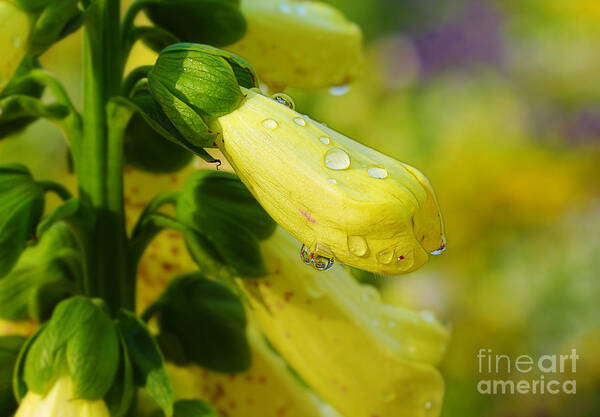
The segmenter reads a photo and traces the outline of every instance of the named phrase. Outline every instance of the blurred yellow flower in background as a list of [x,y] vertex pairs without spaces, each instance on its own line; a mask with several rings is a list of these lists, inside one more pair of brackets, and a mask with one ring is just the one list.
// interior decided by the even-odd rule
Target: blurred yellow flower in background
[[324,3],[309,1],[281,0],[242,0],[241,9],[247,21],[248,26],[246,35],[238,42],[226,48],[249,61],[256,70],[261,80],[274,90],[281,90],[288,86],[302,88],[323,88],[348,84],[356,77],[360,69],[362,60],[362,33],[357,25],[347,20],[340,11]]
[[429,312],[419,313],[382,303],[375,287],[360,284],[339,266],[326,273],[320,273],[305,267],[297,261],[297,241],[279,228],[272,237],[264,243],[263,254],[270,275],[262,279],[238,282],[245,289],[251,303],[250,315],[258,324],[269,340],[290,364],[323,399],[347,417],[378,416],[384,417],[419,416],[434,416],[439,415],[444,388],[443,380],[435,367],[443,357],[448,339],[448,331]]
[[0,0],[0,22],[2,22],[2,29],[0,32],[0,51],[2,51],[2,60],[0,64],[0,93],[7,84],[25,56],[27,51],[27,43],[31,26],[30,18],[13,0]]

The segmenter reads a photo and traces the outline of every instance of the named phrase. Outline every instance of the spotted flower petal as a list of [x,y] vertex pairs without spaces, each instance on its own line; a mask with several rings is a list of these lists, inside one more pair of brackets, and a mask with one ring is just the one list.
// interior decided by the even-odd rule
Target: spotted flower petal
[[169,364],[168,369],[173,381],[176,394],[181,398],[199,397],[208,402],[223,416],[236,417],[340,417],[338,413],[329,406],[325,404],[291,372],[287,363],[268,346],[261,332],[254,325],[248,328],[248,337],[252,350],[252,365],[249,370],[239,374],[230,375],[208,371],[195,366],[177,367]]
[[330,257],[360,269],[383,274],[398,274],[414,270],[425,264],[429,253],[437,253],[445,247],[443,225],[434,193],[428,181],[418,170],[367,147],[294,111],[281,103],[250,90],[244,90],[247,97],[239,109],[219,118],[223,133],[218,144],[240,178],[272,217],[287,230],[315,253]]
[[347,84],[354,79],[360,70],[362,58],[362,34],[358,26],[348,20],[336,9],[324,3],[308,1],[280,0],[242,0],[241,9],[247,21],[247,33],[241,41],[227,48],[248,60],[256,69],[261,79],[274,89],[279,90],[288,86],[302,88],[321,88],[330,86]]
[[373,287],[360,285],[341,268],[334,268],[325,275],[299,265],[297,258],[297,242],[281,228],[264,245],[264,256],[273,275],[260,280],[241,281],[252,304],[251,315],[273,345],[310,386],[328,403],[346,417],[415,417],[439,415],[444,388],[442,379],[435,367],[444,354],[448,338],[448,331],[429,314],[422,314],[385,304],[380,301],[378,292]]

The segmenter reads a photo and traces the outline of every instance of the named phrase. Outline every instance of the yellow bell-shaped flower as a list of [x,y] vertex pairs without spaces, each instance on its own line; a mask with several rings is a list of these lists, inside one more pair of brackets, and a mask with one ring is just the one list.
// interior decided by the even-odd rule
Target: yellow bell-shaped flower
[[444,389],[443,380],[435,367],[444,355],[448,339],[448,331],[429,313],[419,313],[382,303],[375,288],[357,283],[342,267],[337,267],[324,274],[305,267],[297,260],[297,242],[280,227],[263,246],[263,255],[271,275],[259,280],[239,280],[251,303],[250,317],[257,323],[272,344],[318,395],[346,417],[431,417],[439,415]]
[[286,362],[268,346],[261,332],[252,323],[248,329],[248,340],[252,350],[252,365],[247,371],[237,374],[226,374],[204,370],[197,366],[177,367],[169,364],[168,370],[173,382],[175,392],[178,398],[200,398],[210,403],[222,416],[237,417],[341,417],[331,407],[325,404],[291,372]]
[[217,144],[233,167],[240,178],[270,215],[308,248],[303,254],[307,263],[313,263],[317,268],[326,269],[329,265],[321,260],[331,258],[363,270],[384,274],[398,274],[415,270],[425,263],[429,253],[437,254],[446,247],[442,220],[433,190],[428,180],[418,170],[367,147],[296,112],[288,106],[250,90],[242,89],[247,96],[239,108],[219,119],[223,134]]
[[362,33],[357,25],[349,21],[336,9],[324,3],[308,1],[280,0],[242,0],[241,9],[247,21],[247,32],[242,40],[226,48],[246,59],[253,65],[262,81],[275,90],[280,90],[286,87],[311,88],[322,88],[347,84],[354,79],[360,70],[362,59]]
[[0,0],[0,51],[2,51],[2,58],[0,62],[0,92],[3,90],[27,53],[27,43],[30,31],[31,25],[29,16],[11,0]]
[[74,394],[73,384],[71,378],[67,376],[59,378],[49,392],[44,396],[29,392],[24,398],[14,417],[110,417],[109,412],[103,400],[97,400],[91,401],[74,398]]

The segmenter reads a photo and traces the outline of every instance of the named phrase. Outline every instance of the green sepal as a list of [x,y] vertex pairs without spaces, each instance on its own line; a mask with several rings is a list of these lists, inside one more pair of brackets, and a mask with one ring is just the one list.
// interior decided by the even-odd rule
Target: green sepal
[[165,346],[164,352],[179,352],[177,356],[168,358],[180,365],[192,362],[214,371],[232,373],[245,371],[251,364],[251,354],[246,335],[246,317],[243,305],[237,296],[226,286],[218,282],[205,279],[199,273],[180,276],[173,280],[157,301],[150,306],[144,314],[144,319],[157,318],[162,342],[167,341],[175,346]]
[[248,89],[260,87],[259,86],[258,76],[254,69],[246,60],[239,56],[228,51],[212,47],[208,45],[202,45],[194,44],[189,48],[219,56],[226,60],[232,69],[239,85]]
[[239,1],[231,0],[159,0],[157,1],[147,1],[145,8],[147,15],[153,23],[167,30],[183,41],[200,43],[221,46],[229,45],[242,38],[246,30],[246,22],[243,15],[239,9]]
[[[250,278],[264,276],[265,269],[258,242],[270,236],[276,228],[275,223],[236,176],[231,173],[207,170],[194,172],[187,179],[176,206],[177,218],[184,226],[194,232],[183,234],[194,258],[202,257],[202,250],[210,255],[217,253],[217,259],[223,263],[233,275]],[[197,257],[194,249],[199,249]]]
[[229,113],[237,108],[243,99],[243,94],[232,68],[228,61],[214,52],[214,48],[203,45],[187,43],[178,43],[165,48],[159,55],[152,70],[148,76],[150,90],[174,125],[182,132],[180,124],[187,125],[191,117],[219,117]]
[[173,412],[174,393],[170,378],[166,370],[163,356],[156,342],[143,322],[136,316],[132,313],[127,311],[121,311],[117,320],[117,325],[125,343],[133,368],[134,382],[136,386],[144,388],[147,394],[159,405],[166,415],[171,416]]
[[26,340],[20,351],[14,366],[13,378],[12,383],[14,396],[20,404],[26,394],[28,389],[25,380],[25,369],[26,359],[32,345],[43,332],[47,326],[47,323],[44,323]]
[[[201,400],[193,399],[187,399],[185,400],[180,400],[175,403],[173,417],[220,417],[212,407],[207,403]],[[160,410],[158,410],[150,415],[152,417],[163,417],[166,415]]]
[[34,341],[27,355],[24,371],[24,378],[28,389],[39,394],[46,394],[59,376],[67,372],[73,380],[75,399],[96,400],[104,397],[112,385],[119,367],[119,341],[115,326],[106,312],[92,300],[77,296],[61,302],[56,308],[44,331]]
[[[121,352],[120,357],[119,368],[113,384],[105,396],[104,400],[112,417],[121,417],[126,415],[132,403],[135,393],[135,389],[133,377],[133,367],[129,356],[129,352],[123,336],[119,330],[119,337]],[[117,325],[118,328],[118,320]]]
[[5,416],[9,416],[13,414],[17,407],[17,403],[12,390],[12,382],[15,365],[20,351],[26,340],[26,337],[16,336],[0,336],[0,415]]
[[[44,91],[44,85],[31,79],[19,80],[24,76],[28,74],[32,69],[39,68],[39,63],[36,59],[29,57],[25,57],[8,84],[0,94],[0,101],[12,95],[22,95],[31,97],[37,99],[41,98]],[[37,119],[37,115],[25,114],[22,112],[20,107],[9,101],[9,107],[3,107],[0,116],[0,139],[16,134],[20,132]]]
[[26,246],[27,242],[33,235],[44,210],[44,192],[42,187],[34,181],[29,171],[25,166],[18,164],[0,164],[0,278],[6,275],[16,263],[19,257]]
[[209,132],[205,124],[200,126],[201,130],[195,131],[192,138],[194,142],[191,141],[176,129],[162,109],[147,90],[142,89],[136,93],[134,97],[127,101],[152,129],[168,140],[179,145],[200,157],[206,161],[212,163],[219,162],[204,150],[203,147],[216,147],[216,134]]
[[83,269],[79,247],[69,228],[63,223],[56,224],[33,245],[27,248],[23,253],[15,266],[4,279],[0,280],[0,317],[11,320],[23,320],[31,318],[41,322],[48,319],[57,303],[78,292],[83,273]]
[[194,154],[182,147],[166,139],[152,128],[148,124],[139,113],[135,113],[130,120],[125,133],[124,148],[124,154],[126,162],[130,165],[144,171],[159,173],[170,173],[175,172],[183,168],[190,163],[193,158]]

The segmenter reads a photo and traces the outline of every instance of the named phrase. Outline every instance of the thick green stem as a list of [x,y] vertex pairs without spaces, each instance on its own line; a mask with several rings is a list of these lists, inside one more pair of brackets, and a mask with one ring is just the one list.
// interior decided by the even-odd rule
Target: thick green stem
[[75,161],[81,196],[91,204],[94,214],[94,223],[91,253],[87,254],[88,259],[90,296],[102,297],[114,312],[121,307],[132,309],[134,305],[134,297],[127,278],[127,239],[125,230],[122,177],[123,173],[122,128],[112,126],[116,111],[109,109],[109,100],[120,94],[122,61],[119,25],[120,15],[120,0],[98,0],[89,7],[84,32],[84,43],[83,62],[84,84],[83,140]]

